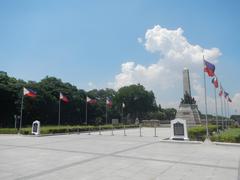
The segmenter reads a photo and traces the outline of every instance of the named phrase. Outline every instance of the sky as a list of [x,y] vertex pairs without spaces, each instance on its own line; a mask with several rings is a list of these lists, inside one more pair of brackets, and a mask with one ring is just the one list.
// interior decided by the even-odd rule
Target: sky
[[[238,80],[239,76],[240,58],[239,44],[240,40],[239,32],[240,24],[240,1],[235,0],[223,1],[212,0],[192,1],[184,0],[180,1],[176,0],[130,0],[113,1],[109,0],[90,0],[86,1],[64,0],[26,0],[22,1],[14,0],[1,0],[0,5],[0,70],[8,73],[8,75],[19,79],[39,81],[47,76],[54,76],[61,79],[65,82],[69,82],[81,89],[89,90],[95,88],[112,88],[117,89],[123,86],[138,83],[143,84],[147,90],[152,90],[156,97],[157,102],[164,107],[173,107],[177,108],[183,95],[182,78],[182,71],[184,67],[189,68],[192,94],[197,101],[200,111],[204,110],[203,66],[202,59],[203,53],[206,60],[215,63],[217,76],[223,87],[230,95],[233,101],[230,105],[231,113],[240,114],[240,84]],[[207,76],[207,95],[209,112],[214,113],[214,90],[210,80]],[[220,98],[217,103],[220,104]]]

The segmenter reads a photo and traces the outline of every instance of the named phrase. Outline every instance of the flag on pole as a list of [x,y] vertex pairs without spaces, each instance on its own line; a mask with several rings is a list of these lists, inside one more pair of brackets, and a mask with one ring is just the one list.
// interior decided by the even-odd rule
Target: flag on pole
[[108,96],[106,99],[106,105],[111,108],[112,106],[112,101]]
[[24,97],[25,96],[32,97],[36,97],[37,93],[34,91],[28,88],[28,89],[24,87],[23,90]]
[[220,89],[219,96],[222,96],[223,94],[223,89],[220,83]]
[[232,103],[231,102],[233,101],[229,98],[231,97],[228,97],[228,102]]
[[97,102],[97,100],[96,99],[92,99],[87,96],[86,99],[87,103],[92,104],[96,104]]
[[60,94],[59,99],[66,103],[70,102],[69,101],[67,97],[65,96],[60,92]]
[[122,103],[122,108],[125,108],[125,103]]
[[207,73],[209,77],[213,77],[215,75],[214,71],[215,73],[215,65],[205,60],[204,61],[204,72],[206,72]]
[[212,82],[215,88],[218,88],[218,80],[216,76],[212,79]]
[[229,92],[228,94],[225,90],[224,92],[224,96],[226,99],[229,95]]

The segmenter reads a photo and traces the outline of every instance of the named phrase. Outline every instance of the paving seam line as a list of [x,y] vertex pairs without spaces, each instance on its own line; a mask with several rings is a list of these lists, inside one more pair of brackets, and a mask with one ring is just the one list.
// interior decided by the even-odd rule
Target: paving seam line
[[[111,156],[118,153],[125,152],[131,150],[132,150],[146,146],[156,143],[157,142],[153,142],[151,143],[147,143],[130,148],[120,151],[114,152],[109,154],[105,154],[101,155],[91,158],[79,161],[69,164],[60,166],[52,169],[50,169],[43,171],[28,175],[29,176],[24,176],[14,179],[17,180],[22,180],[31,179],[35,177],[39,177],[44,175],[49,174],[55,171],[57,171],[68,168],[79,165],[80,164],[82,164],[93,161],[94,160],[103,158],[109,156]],[[31,148],[30,146],[29,148]]]

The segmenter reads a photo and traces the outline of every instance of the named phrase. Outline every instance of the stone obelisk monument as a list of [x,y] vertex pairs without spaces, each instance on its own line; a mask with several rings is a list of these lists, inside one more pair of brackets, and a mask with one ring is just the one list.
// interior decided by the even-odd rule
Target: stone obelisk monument
[[188,128],[189,127],[191,127],[201,123],[198,107],[194,98],[192,98],[191,93],[191,88],[190,81],[189,70],[186,68],[184,68],[183,73],[183,97],[184,97],[181,102],[178,110],[176,116],[176,118],[180,118],[186,120]]
[[191,89],[190,85],[189,70],[186,68],[184,68],[183,73],[183,97],[185,93],[188,93],[191,97]]

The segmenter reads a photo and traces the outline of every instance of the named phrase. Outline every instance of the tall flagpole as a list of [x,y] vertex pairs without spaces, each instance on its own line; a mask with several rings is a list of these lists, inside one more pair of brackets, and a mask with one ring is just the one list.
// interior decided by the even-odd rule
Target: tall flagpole
[[[226,121],[226,105],[225,94],[224,96],[224,100],[223,98],[224,102],[224,121]],[[225,124],[225,123],[224,122],[224,124]]]
[[107,124],[107,99],[106,101],[106,126]]
[[86,112],[85,113],[86,117],[85,115],[86,119],[86,125],[88,125],[88,121],[87,112],[87,96],[86,99]]
[[218,117],[217,104],[217,99],[216,92],[216,88],[214,87],[215,103],[215,108],[216,118],[217,132],[219,131],[218,126]]
[[60,126],[61,114],[61,100],[59,96],[59,113],[58,122],[58,126]]
[[24,95],[24,93],[22,93],[21,106],[21,112],[20,117],[19,130],[20,133],[22,126],[22,121],[23,109]]
[[[207,97],[206,93],[207,95],[206,86],[206,78],[205,73],[203,70],[204,76],[204,88],[205,102],[205,114],[206,128],[206,135],[208,139],[209,137],[208,124],[207,109]],[[203,64],[205,67],[204,60],[204,55],[203,58]]]
[[230,125],[230,118],[229,105],[229,101],[227,99],[227,106],[228,118],[228,125]]
[[[223,108],[222,95],[220,97],[221,102],[220,100],[221,104],[221,108],[222,122],[222,130],[224,130],[224,120],[223,122],[224,118],[223,115],[224,117],[223,112]],[[221,92],[222,91],[222,87],[220,83]]]

